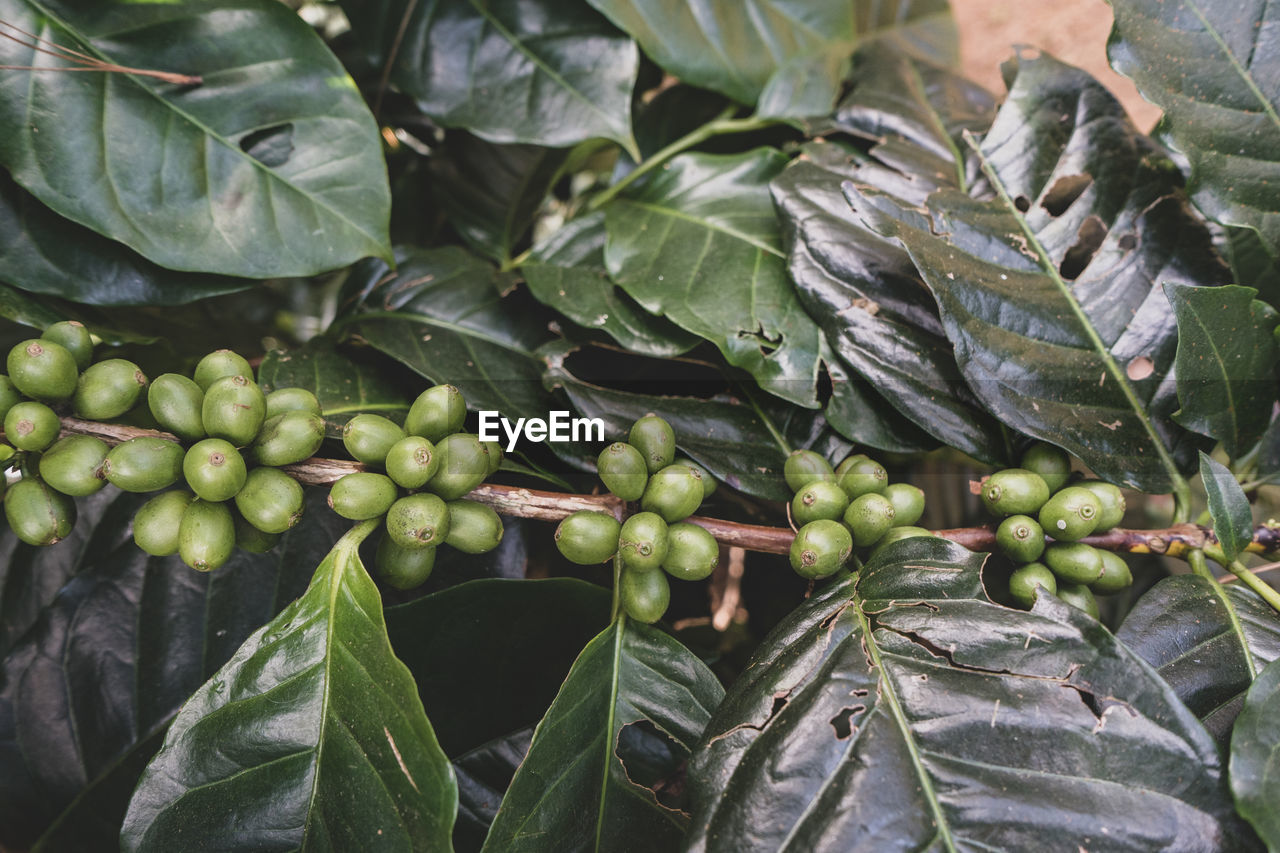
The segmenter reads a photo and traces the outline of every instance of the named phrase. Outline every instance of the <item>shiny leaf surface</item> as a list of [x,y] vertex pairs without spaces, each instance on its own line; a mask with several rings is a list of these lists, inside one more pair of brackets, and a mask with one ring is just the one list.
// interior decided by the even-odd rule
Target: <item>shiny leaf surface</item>
[[454,833],[454,849],[460,853],[480,850],[517,768],[527,754],[535,729],[531,726],[482,745],[455,759],[453,764],[458,783],[460,800],[458,818]]
[[1252,539],[1253,527],[1251,506],[1242,488],[1229,469],[1202,452],[1199,457],[1201,478],[1205,489],[1214,531],[1228,560],[1235,560]]
[[39,37],[119,65],[201,76],[199,85],[182,85],[124,73],[62,73],[47,70],[67,63],[12,40],[0,41],[0,65],[37,66],[41,71],[0,70],[0,124],[25,131],[0,135],[0,159],[20,185],[60,215],[120,241],[162,267],[259,278],[319,273],[368,256],[390,257],[387,229],[390,200],[378,131],[351,79],[315,33],[292,11],[270,0],[89,5],[65,0],[3,0],[0,19]]
[[1280,796],[1280,777],[1275,772],[1280,763],[1280,664],[1272,663],[1261,673],[1246,697],[1232,737],[1230,766],[1231,782],[1239,811],[1253,826],[1271,850],[1280,849],[1280,816],[1274,807]]

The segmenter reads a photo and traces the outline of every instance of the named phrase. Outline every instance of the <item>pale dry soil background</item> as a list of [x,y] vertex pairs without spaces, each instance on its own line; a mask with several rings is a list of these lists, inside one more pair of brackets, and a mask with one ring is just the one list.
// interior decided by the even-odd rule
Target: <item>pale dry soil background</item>
[[1047,51],[1059,59],[1083,68],[1095,76],[1121,100],[1139,129],[1149,132],[1160,116],[1160,110],[1143,100],[1129,80],[1111,70],[1107,61],[1106,45],[1112,22],[1111,7],[1103,0],[950,0],[960,32],[964,74],[1000,96],[1005,91],[999,65],[1013,55],[1013,45],[1020,44]]

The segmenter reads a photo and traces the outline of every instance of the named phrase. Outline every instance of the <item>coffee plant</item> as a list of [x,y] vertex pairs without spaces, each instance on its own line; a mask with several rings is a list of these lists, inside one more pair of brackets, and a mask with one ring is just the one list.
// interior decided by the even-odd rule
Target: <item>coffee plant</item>
[[1153,137],[1142,134],[1098,81],[1046,54],[1011,50],[1001,98],[958,75],[956,27],[946,0],[177,0],[161,3],[0,0],[0,404],[5,528],[0,536],[0,848],[7,851],[408,850],[529,851],[1280,850],[1280,591],[1273,587],[1280,497],[1280,53],[1264,1],[1117,0],[1108,56],[1165,114]]

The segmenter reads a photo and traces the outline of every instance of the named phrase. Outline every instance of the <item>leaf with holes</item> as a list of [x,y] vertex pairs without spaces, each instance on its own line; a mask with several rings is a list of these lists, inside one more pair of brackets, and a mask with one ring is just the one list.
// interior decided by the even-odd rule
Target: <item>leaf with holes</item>
[[1275,771],[1280,762],[1280,664],[1272,662],[1260,675],[1249,690],[1232,736],[1230,764],[1231,783],[1240,814],[1247,819],[1272,851],[1280,847],[1280,816],[1274,807],[1280,796],[1280,780]]
[[458,802],[453,772],[436,741],[407,668],[393,655],[386,632],[379,593],[357,555],[358,544],[379,524],[376,520],[360,523],[338,542],[317,569],[308,592],[248,639],[228,662],[185,703],[135,790],[120,838],[125,851],[186,849],[215,846],[249,849],[270,845],[302,850],[354,849],[376,838],[399,849],[447,849]]
[[390,80],[416,100],[423,111],[446,126],[463,128],[492,142],[516,142],[559,147],[594,138],[612,139],[634,152],[629,109],[639,65],[637,46],[585,3],[554,0],[375,0],[371,2],[344,0],[343,6],[372,66],[390,68]]
[[977,150],[995,198],[942,189],[929,197],[926,207],[910,206],[868,186],[845,185],[851,205],[875,230],[902,242],[936,297],[960,367],[973,392],[1005,425],[1070,450],[1107,480],[1154,492],[1173,490],[1193,462],[1196,440],[1169,420],[1176,403],[1174,383],[1168,381],[1177,342],[1175,316],[1159,285],[1168,282],[1196,285],[1216,284],[1226,274],[1205,229],[1178,194],[1178,173],[1155,145],[1135,131],[1116,101],[1088,74],[1047,57],[1020,62],[1009,96]]
[[[0,124],[23,131],[0,134],[0,160],[22,187],[59,214],[121,242],[162,267],[257,278],[309,275],[340,267],[366,256],[391,257],[387,232],[390,198],[376,125],[350,77],[310,27],[291,10],[271,0],[88,5],[60,0],[0,0],[0,20],[58,45],[117,65],[200,76],[199,83],[183,84],[127,73],[58,73],[72,63],[13,40],[0,40],[0,65],[37,66],[39,71],[0,70]],[[196,279],[167,301],[183,301]]]
[[1225,3],[1208,0],[1112,0],[1115,21],[1109,44],[1109,60],[1118,71],[1132,78],[1143,95],[1166,111],[1160,127],[1174,147],[1186,155],[1192,169],[1188,188],[1195,204],[1209,217],[1223,224],[1255,228],[1273,256],[1280,254],[1280,211],[1273,188],[1280,180],[1280,89],[1276,72],[1280,64],[1280,50],[1271,34],[1274,12],[1269,0],[1239,0]]
[[800,304],[787,277],[778,221],[767,186],[786,164],[786,159],[774,149],[760,148],[738,155],[685,154],[670,161],[662,171],[647,176],[606,206],[606,264],[611,278],[648,311],[665,316],[684,329],[715,344],[730,363],[751,372],[764,390],[806,407],[817,407],[816,384],[821,333]]
[[981,588],[982,557],[939,539],[913,539],[895,543],[853,577],[838,578],[803,604],[766,639],[711,721],[689,768],[694,812],[689,849],[699,851],[877,851],[885,849],[1244,849],[1215,744],[1193,715],[1150,668],[1083,612],[1045,595],[1029,613],[991,603]]
[[1275,310],[1255,298],[1258,292],[1254,288],[1229,285],[1218,287],[1193,287],[1171,283],[1164,286],[1177,318],[1178,338],[1176,357],[1177,394],[1182,408],[1174,416],[1179,425],[1222,441],[1230,457],[1235,458],[1256,444],[1267,428],[1277,395],[1273,370],[1280,354],[1273,333],[1279,319]]
[[1280,657],[1280,618],[1270,606],[1240,584],[1222,584],[1220,592],[1202,577],[1188,574],[1166,578],[1142,596],[1116,632],[1116,637],[1153,667],[1223,746],[1229,741],[1234,723],[1256,671]]
[[1229,469],[1202,452],[1199,456],[1201,477],[1206,493],[1209,511],[1212,517],[1214,532],[1226,557],[1234,561],[1252,540],[1253,531],[1252,508],[1242,488]]
[[625,620],[614,623],[590,642],[575,663],[549,711],[538,726],[528,754],[516,774],[489,833],[484,849],[504,852],[620,849],[669,850],[680,842],[688,817],[678,806],[682,786],[676,774],[724,693],[714,675],[682,645],[656,628]]

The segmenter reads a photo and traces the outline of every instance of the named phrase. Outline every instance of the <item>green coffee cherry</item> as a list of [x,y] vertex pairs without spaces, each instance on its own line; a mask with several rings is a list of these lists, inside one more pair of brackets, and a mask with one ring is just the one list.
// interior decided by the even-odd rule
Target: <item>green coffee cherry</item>
[[385,525],[391,539],[403,548],[421,548],[437,546],[446,540],[450,530],[450,513],[445,501],[436,495],[428,494],[416,494],[401,498],[393,503],[387,512]]
[[487,454],[488,462],[488,470],[486,478],[498,472],[501,466],[504,454],[499,442],[495,441],[483,441],[481,444]]
[[1079,487],[1089,490],[1098,498],[1100,506],[1100,512],[1098,516],[1098,524],[1093,533],[1101,533],[1110,530],[1120,524],[1126,511],[1126,500],[1122,491],[1112,484],[1096,480],[1086,480],[1075,484]]
[[91,335],[84,325],[77,321],[60,321],[49,326],[41,333],[41,339],[59,344],[71,354],[79,370],[84,371],[92,362],[94,345]]
[[213,571],[226,563],[234,551],[236,543],[235,525],[231,511],[226,504],[196,499],[191,502],[183,512],[178,535],[180,557],[188,566],[202,572]]
[[841,488],[833,482],[826,480],[815,480],[804,486],[797,492],[791,503],[791,513],[793,521],[798,525],[802,526],[812,521],[823,519],[834,520],[841,518],[850,503],[849,498]]
[[37,478],[24,478],[8,488],[4,498],[5,514],[10,527],[21,541],[31,545],[40,546],[53,545],[67,536],[73,528],[77,517],[76,505],[73,499],[54,490]]
[[869,493],[860,496],[851,502],[843,515],[843,521],[850,530],[855,547],[869,547],[881,540],[894,526],[896,518],[896,511],[892,503],[886,496],[875,493]]
[[313,413],[295,409],[272,417],[265,422],[261,430],[248,449],[248,456],[258,464],[272,466],[295,464],[311,457],[318,451],[325,437],[325,421]]
[[703,487],[703,496],[704,500],[712,495],[716,490],[718,485],[713,475],[704,467],[686,458],[680,458],[673,464],[681,464],[691,468],[700,476]]
[[674,461],[676,446],[674,431],[667,421],[655,415],[649,414],[637,420],[630,429],[628,443],[639,451],[644,459],[648,471],[651,475],[671,465]]
[[1043,561],[1060,580],[1069,583],[1088,584],[1098,580],[1102,573],[1101,551],[1086,544],[1073,542],[1053,542],[1046,547]]
[[447,503],[449,514],[449,532],[445,540],[446,544],[464,553],[473,554],[487,553],[497,547],[502,541],[504,529],[501,519],[492,507],[473,501],[462,499]]
[[109,451],[108,445],[96,437],[84,435],[69,435],[54,443],[42,456],[39,462],[40,477],[50,486],[63,494],[75,497],[89,496],[107,485],[102,472],[102,467]]
[[852,552],[853,543],[850,531],[838,522],[829,520],[818,520],[805,525],[798,531],[790,549],[790,560],[792,568],[801,576],[812,579],[823,578],[834,574],[846,563]]
[[1027,515],[1036,514],[1050,497],[1049,488],[1039,475],[1025,469],[1012,468],[995,472],[982,483],[981,499],[988,512],[996,516]]
[[238,374],[216,380],[206,388],[202,406],[202,423],[207,434],[213,438],[225,439],[237,447],[245,446],[251,443],[262,428],[265,420],[265,396],[258,385],[247,375]]
[[1068,583],[1064,582],[1060,584],[1056,596],[1065,603],[1082,610],[1095,619],[1100,615],[1096,599],[1089,587],[1082,584]]
[[142,436],[125,441],[110,450],[102,466],[103,475],[109,482],[125,491],[139,493],[158,491],[174,484],[183,473],[184,450],[179,443],[153,436]]
[[5,375],[0,375],[0,420],[2,420],[11,407],[21,402],[25,399],[10,379]]
[[1101,511],[1101,503],[1092,491],[1078,487],[1066,487],[1054,494],[1040,510],[1038,520],[1047,535],[1061,541],[1075,541],[1091,534],[1097,527]]
[[1036,520],[1026,515],[1014,515],[1004,519],[997,529],[996,534],[997,547],[1013,561],[1021,563],[1030,563],[1040,558],[1045,548],[1044,531]]
[[488,474],[489,466],[486,448],[474,435],[466,433],[455,433],[447,436],[435,446],[440,465],[436,473],[427,484],[426,488],[447,501],[461,498],[483,483]]
[[399,497],[395,483],[387,476],[371,472],[358,472],[344,475],[333,484],[327,500],[329,507],[342,517],[357,521],[380,517],[386,514]]
[[234,496],[235,504],[241,516],[257,529],[267,533],[280,534],[293,527],[302,518],[304,497],[301,485],[286,473],[270,467],[260,467],[248,472],[244,485]]
[[1092,591],[1097,594],[1112,594],[1117,593],[1131,586],[1133,582],[1131,571],[1126,561],[1119,555],[1109,551],[1100,550],[1102,565],[1102,573],[1098,579],[1089,584]]
[[640,451],[626,443],[616,442],[603,449],[597,460],[599,477],[608,490],[616,496],[626,501],[638,501],[643,494],[648,480],[648,469],[644,458]]
[[666,575],[660,571],[623,571],[620,581],[619,597],[622,607],[629,617],[645,624],[651,624],[659,620],[668,608],[670,600],[670,590]]
[[19,450],[32,451],[42,451],[56,440],[61,430],[61,423],[56,413],[41,402],[26,401],[17,404],[10,408],[4,419],[5,436],[10,444]]
[[1063,450],[1055,446],[1042,442],[1036,442],[1025,451],[1020,461],[1020,467],[1038,474],[1044,481],[1052,494],[1064,486],[1069,478],[1071,471],[1070,456]]
[[601,563],[613,556],[617,551],[621,525],[613,516],[605,513],[583,510],[572,514],[561,521],[554,534],[555,542],[561,554],[574,563],[581,565],[591,565]]
[[933,533],[926,529],[914,526],[892,527],[876,544],[868,557],[873,560],[887,548],[894,543],[908,538],[933,537]]
[[206,355],[198,363],[193,374],[193,379],[205,393],[219,379],[240,375],[250,379],[254,376],[251,366],[247,360],[238,354],[228,349],[220,349]]
[[396,589],[407,590],[418,587],[428,579],[433,569],[437,551],[436,547],[422,547],[406,548],[397,544],[388,536],[383,536],[379,543],[375,556],[375,571],[379,579]]
[[439,461],[433,444],[425,437],[410,435],[401,439],[391,446],[385,460],[385,467],[388,475],[399,486],[409,489],[420,489],[438,472]]
[[238,450],[229,441],[219,438],[207,438],[193,445],[186,453],[182,463],[182,472],[191,490],[205,502],[220,502],[233,498],[246,483],[247,475],[245,462]]
[[322,408],[315,394],[308,390],[303,388],[292,387],[275,390],[267,394],[265,399],[267,419],[292,411],[300,411],[319,416],[323,415]]
[[894,522],[895,527],[911,526],[917,524],[923,514],[925,507],[925,499],[924,492],[916,486],[905,483],[893,483],[886,487],[883,493],[893,506],[895,511]]
[[1055,576],[1043,563],[1031,562],[1016,569],[1010,577],[1009,584],[1010,596],[1023,608],[1029,609],[1035,605],[1038,588],[1043,587],[1049,594],[1057,594],[1058,586]]
[[642,510],[656,513],[669,523],[682,520],[695,512],[701,504],[703,493],[701,480],[697,473],[686,466],[672,464],[661,469],[650,477],[641,500]]
[[869,461],[870,458],[865,454],[860,453],[851,455],[842,460],[836,468],[835,473],[837,483],[851,467],[865,461]]
[[719,562],[719,546],[713,535],[702,527],[688,522],[679,522],[668,527],[669,548],[661,567],[674,578],[690,581],[702,580],[711,575]]
[[383,467],[391,447],[406,436],[405,431],[392,421],[382,416],[366,413],[357,415],[347,422],[342,431],[342,439],[347,452],[355,459],[367,465]]
[[186,509],[196,497],[190,491],[175,490],[162,493],[146,502],[136,513],[133,522],[133,540],[145,552],[154,556],[169,556],[178,552],[180,524]]
[[882,493],[888,485],[888,476],[886,470],[877,462],[868,458],[864,458],[849,465],[839,480],[839,484],[851,500],[865,494],[876,493]]
[[122,415],[134,406],[148,382],[147,377],[135,363],[124,359],[108,359],[92,365],[80,374],[72,402],[73,409],[81,417],[93,420],[108,420]]
[[459,432],[463,429],[466,413],[465,401],[459,389],[451,385],[437,385],[423,391],[413,403],[405,421],[405,429],[408,434],[416,435],[426,438],[434,444],[438,444],[448,436]]
[[7,363],[8,376],[19,391],[28,397],[45,402],[60,402],[70,399],[76,390],[78,371],[75,359],[64,347],[51,341],[29,339],[14,346],[8,354]]
[[654,571],[659,570],[667,556],[669,547],[669,533],[667,523],[658,515],[652,512],[641,512],[629,517],[622,525],[618,542],[618,550],[625,568],[637,571]]
[[787,458],[784,464],[784,477],[790,491],[794,493],[798,492],[813,482],[822,481],[836,483],[836,475],[826,458],[815,452],[808,450],[794,450]]
[[264,554],[272,550],[279,541],[281,534],[265,532],[257,528],[238,513],[232,513],[236,547],[247,552],[257,554]]
[[206,436],[202,418],[204,391],[192,380],[177,373],[165,373],[156,378],[148,388],[148,406],[152,415],[162,428],[176,435],[184,441],[195,442]]

